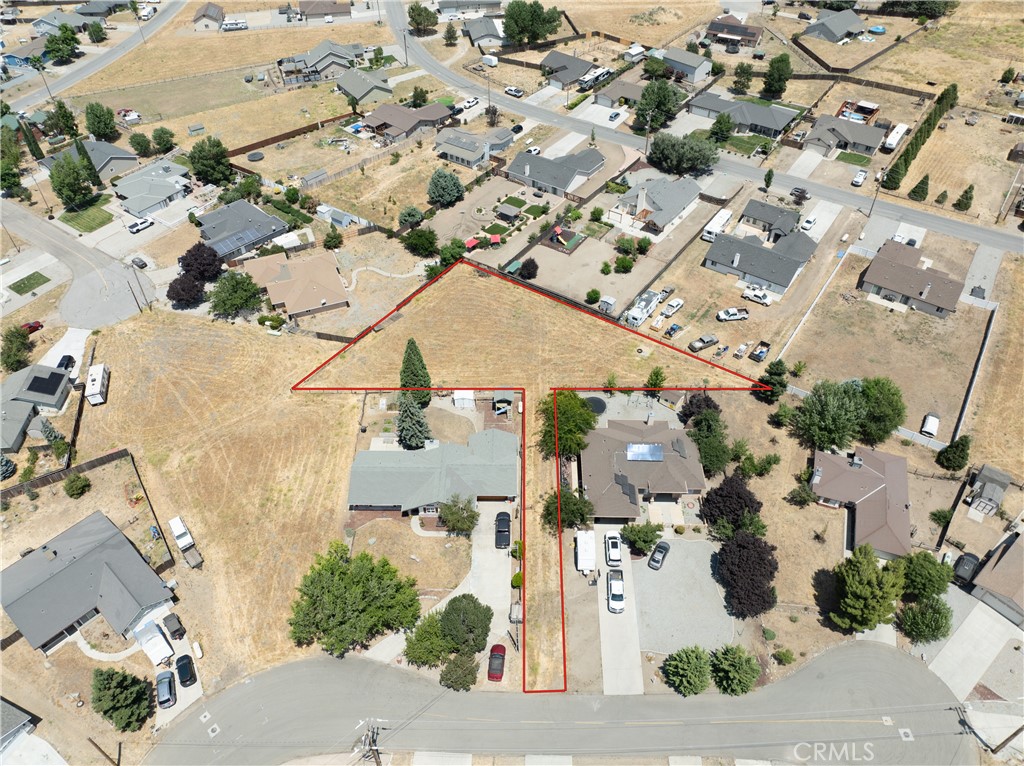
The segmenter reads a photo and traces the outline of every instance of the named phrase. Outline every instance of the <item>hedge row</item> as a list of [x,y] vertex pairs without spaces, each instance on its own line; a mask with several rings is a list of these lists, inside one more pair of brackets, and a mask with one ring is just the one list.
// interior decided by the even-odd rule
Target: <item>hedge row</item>
[[931,111],[921,124],[910,140],[908,146],[888,171],[882,181],[882,187],[889,190],[897,190],[904,179],[911,164],[933,131],[947,112],[956,106],[958,98],[956,83],[950,85],[941,93]]
[[274,208],[283,213],[296,219],[302,223],[307,224],[312,222],[313,218],[281,199],[271,199],[270,203]]

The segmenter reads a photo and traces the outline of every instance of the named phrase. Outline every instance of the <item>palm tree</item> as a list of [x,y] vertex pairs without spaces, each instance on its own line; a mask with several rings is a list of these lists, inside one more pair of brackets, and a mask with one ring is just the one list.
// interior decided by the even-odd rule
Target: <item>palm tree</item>
[[46,65],[46,63],[41,56],[34,56],[29,58],[29,65],[34,69],[39,72],[47,91],[50,101],[53,102],[53,97],[44,74]]

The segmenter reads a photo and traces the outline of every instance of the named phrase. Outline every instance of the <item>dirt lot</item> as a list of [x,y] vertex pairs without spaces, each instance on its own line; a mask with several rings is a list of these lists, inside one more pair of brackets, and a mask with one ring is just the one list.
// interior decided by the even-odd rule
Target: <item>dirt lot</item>
[[[867,42],[855,38],[845,45],[840,45],[812,37],[803,36],[801,40],[811,50],[832,66],[841,67],[854,67],[886,47],[893,44],[899,35],[905,36],[919,27],[915,19],[890,16],[861,16],[867,27],[878,25],[886,27],[886,34],[879,36],[866,31],[864,37],[873,38],[873,42]],[[791,22],[801,24],[804,22]]]
[[[926,412],[934,410],[943,414],[942,429],[936,437],[945,441],[949,438],[980,343],[988,313],[973,306],[959,305],[956,314],[944,320],[914,312],[890,313],[882,306],[867,302],[865,295],[855,288],[868,260],[847,254],[839,271],[787,354],[789,359],[805,361],[808,366],[801,387],[808,388],[818,379],[844,380],[848,378],[881,375],[890,377],[902,389],[907,408],[907,423],[912,425],[920,422]],[[928,385],[920,385],[920,370],[942,370],[943,374],[929,377]],[[843,295],[853,296],[853,300],[844,300]]]
[[[838,82],[822,100],[816,109],[817,115],[835,115],[845,101],[868,101],[879,105],[880,110],[875,120],[888,120],[894,124],[905,123],[912,126],[927,114],[933,102],[927,101],[922,105],[917,104],[918,98],[886,91],[871,87],[842,82]],[[887,158],[890,156],[879,152],[876,157]],[[789,99],[789,87],[785,97]],[[938,130],[931,135],[933,139]]]
[[722,11],[717,4],[703,0],[688,0],[667,5],[655,5],[633,1],[616,3],[596,3],[585,0],[567,0],[557,6],[566,12],[581,31],[598,30],[647,44],[659,46],[694,26],[709,20]]

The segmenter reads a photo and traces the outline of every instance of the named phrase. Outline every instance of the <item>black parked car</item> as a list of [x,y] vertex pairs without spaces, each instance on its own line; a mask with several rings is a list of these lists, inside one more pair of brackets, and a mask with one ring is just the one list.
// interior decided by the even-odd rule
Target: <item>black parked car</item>
[[172,640],[180,640],[185,636],[186,632],[179,618],[173,613],[169,613],[164,619],[164,625],[168,632]]
[[812,17],[809,13],[805,12],[800,12],[798,14],[798,18],[801,20],[811,21]]
[[514,124],[510,129],[512,133],[517,134],[521,133],[524,129],[521,124]]
[[511,541],[511,518],[509,512],[499,512],[496,517],[495,526],[495,547],[499,549],[505,549],[510,547]]
[[179,682],[183,688],[188,687],[196,683],[197,679],[192,658],[188,655],[180,655],[176,661],[176,669]]
[[69,371],[69,372],[74,368],[76,361],[73,356],[69,355],[62,356],[57,365],[57,369]]

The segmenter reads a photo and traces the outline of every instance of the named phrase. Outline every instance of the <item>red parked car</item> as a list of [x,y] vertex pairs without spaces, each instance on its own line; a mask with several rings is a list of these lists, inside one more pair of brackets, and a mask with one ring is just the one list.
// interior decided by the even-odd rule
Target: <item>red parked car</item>
[[506,649],[504,645],[500,644],[496,644],[491,647],[488,667],[488,673],[487,677],[489,681],[501,681],[503,677]]
[[35,332],[43,329],[43,323],[39,321],[33,321],[21,325],[21,328],[27,330],[30,335]]

